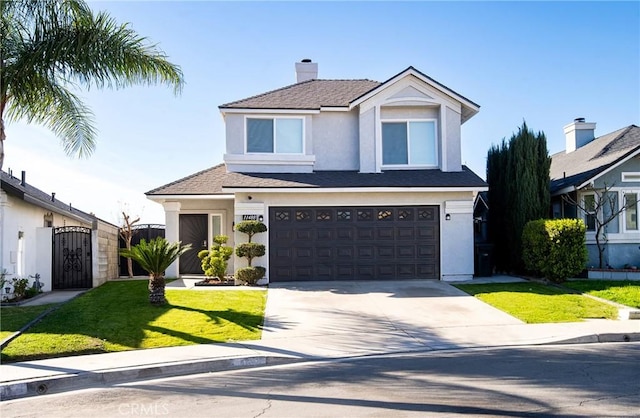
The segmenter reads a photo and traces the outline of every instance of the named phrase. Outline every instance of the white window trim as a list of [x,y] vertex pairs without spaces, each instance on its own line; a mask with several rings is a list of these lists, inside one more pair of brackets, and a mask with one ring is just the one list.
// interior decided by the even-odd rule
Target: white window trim
[[624,182],[640,182],[640,172],[622,172],[621,175],[621,181]]
[[[413,118],[391,119],[385,118],[387,119],[380,119],[379,128],[380,167],[383,169],[392,169],[396,170],[409,169],[417,169],[438,168],[440,163],[439,158],[439,135],[437,119],[433,118],[418,118],[420,119]],[[410,163],[404,164],[384,164],[383,159],[383,149],[382,126],[385,123],[401,123],[403,122],[407,124],[411,122],[432,122],[434,125],[435,143],[435,147],[434,151],[435,155],[435,164],[433,165],[418,164],[414,165]],[[407,139],[407,150],[410,150],[410,139],[408,134]],[[410,160],[410,152],[408,155],[408,160]],[[409,133],[409,129],[407,127],[407,134]]]
[[623,211],[618,215],[622,218],[619,223],[623,226],[621,229],[623,234],[635,234],[640,233],[640,223],[639,225],[640,217],[640,202],[636,202],[636,225],[639,227],[635,229],[627,229],[626,206],[626,194],[636,194],[636,199],[640,199],[640,189],[625,189],[620,192],[619,200],[625,207]]
[[[306,136],[306,118],[297,116],[271,115],[245,115],[244,120],[244,154],[249,155],[306,155],[306,150],[305,138]],[[276,126],[276,119],[296,119],[302,121],[302,151],[299,153],[280,153],[276,152],[277,147]],[[274,121],[273,126],[274,131],[273,134],[274,142],[273,146],[274,152],[248,152],[248,131],[247,127],[248,119],[268,119]]]

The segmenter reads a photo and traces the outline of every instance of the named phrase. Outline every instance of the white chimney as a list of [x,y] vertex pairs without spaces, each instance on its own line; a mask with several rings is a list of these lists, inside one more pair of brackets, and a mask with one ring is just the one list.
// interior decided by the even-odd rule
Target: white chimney
[[310,80],[317,79],[318,75],[318,64],[311,61],[311,59],[304,59],[300,62],[295,64],[297,83],[298,83]]
[[595,137],[594,132],[596,127],[596,123],[586,123],[584,118],[576,118],[573,122],[563,127],[566,141],[566,147],[565,152],[569,153],[591,142]]

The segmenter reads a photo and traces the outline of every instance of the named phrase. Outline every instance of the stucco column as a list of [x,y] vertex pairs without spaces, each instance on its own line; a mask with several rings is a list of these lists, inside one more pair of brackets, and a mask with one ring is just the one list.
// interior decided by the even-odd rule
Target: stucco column
[[[181,206],[181,202],[164,202],[163,205],[165,213],[165,238],[171,243],[179,241],[179,215]],[[179,260],[170,265],[166,272],[166,277],[179,277]]]
[[[474,268],[473,213],[473,199],[466,201],[446,201],[441,216],[441,250],[442,270],[441,275],[443,281],[457,281],[473,279]],[[449,220],[446,219],[449,214]]]

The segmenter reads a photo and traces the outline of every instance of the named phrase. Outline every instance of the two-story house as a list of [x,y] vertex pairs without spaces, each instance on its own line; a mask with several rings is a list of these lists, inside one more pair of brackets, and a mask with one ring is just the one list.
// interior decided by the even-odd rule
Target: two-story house
[[[269,231],[253,238],[267,246],[267,254],[253,263],[267,268],[267,281],[419,279],[464,280],[474,276],[473,202],[476,194],[487,189],[487,183],[461,163],[461,126],[479,111],[479,105],[410,66],[386,81],[318,79],[318,64],[305,60],[295,64],[297,77],[296,84],[219,106],[226,126],[226,148],[224,163],[147,192],[148,198],[164,205],[166,216],[166,238],[193,244],[196,249],[206,248],[219,233],[230,235],[230,246],[244,241],[247,237],[233,231],[234,224],[244,219],[262,219]],[[166,272],[170,277],[202,273],[196,250],[186,254]],[[241,267],[243,260],[235,258],[235,267]]]

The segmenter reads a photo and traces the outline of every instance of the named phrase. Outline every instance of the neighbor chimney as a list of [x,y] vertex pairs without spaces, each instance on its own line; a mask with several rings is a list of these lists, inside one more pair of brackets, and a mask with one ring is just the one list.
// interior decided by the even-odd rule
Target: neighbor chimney
[[318,63],[313,63],[311,59],[304,59],[300,62],[295,64],[297,83],[298,83],[310,80],[317,79],[318,75]]
[[24,171],[21,171],[21,185],[24,186],[26,185],[26,171],[22,170]]
[[596,127],[596,123],[586,123],[584,118],[576,118],[573,122],[563,127],[566,141],[566,147],[565,152],[569,153],[591,142],[595,137],[594,132]]

